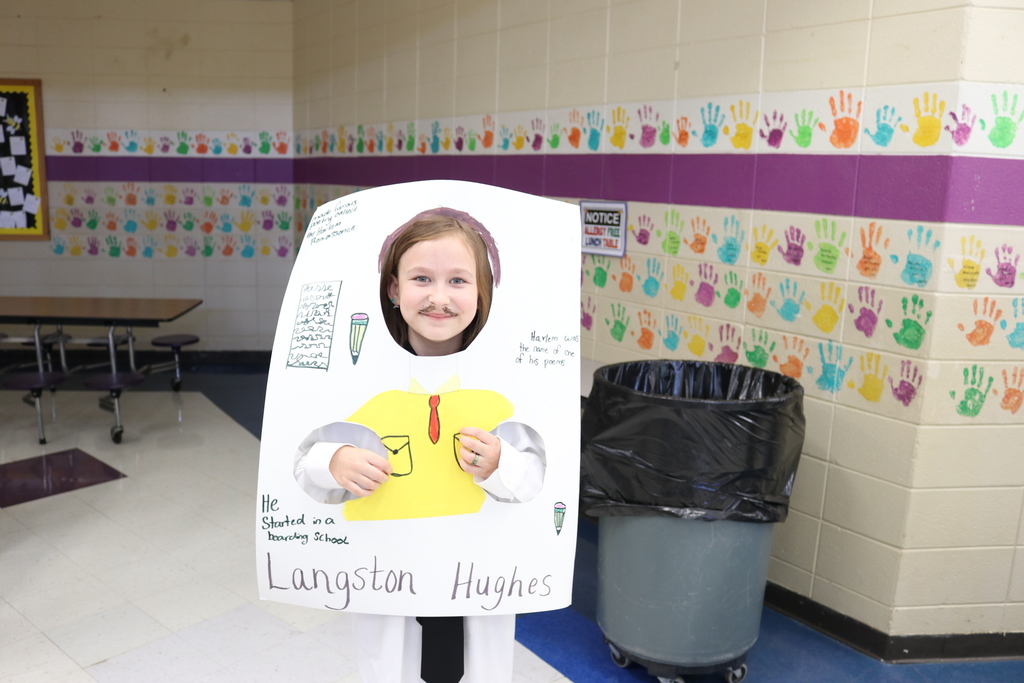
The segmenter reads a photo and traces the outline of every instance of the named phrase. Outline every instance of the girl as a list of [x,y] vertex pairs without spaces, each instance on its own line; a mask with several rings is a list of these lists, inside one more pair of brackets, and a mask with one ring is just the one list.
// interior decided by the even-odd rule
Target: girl
[[[529,426],[507,421],[513,406],[496,392],[458,389],[456,354],[466,349],[483,329],[490,312],[493,288],[500,280],[499,253],[487,229],[468,214],[444,207],[419,214],[386,238],[379,258],[381,311],[394,340],[411,355],[412,376],[409,391],[388,391],[373,398],[345,422],[322,427],[304,441],[296,455],[295,476],[303,490],[322,503],[345,503],[345,517],[350,521],[417,518],[476,513],[488,495],[499,502],[526,502],[540,491],[545,467],[543,441]],[[435,619],[353,614],[362,677],[369,683],[456,683],[511,682],[515,615],[466,617],[464,638],[462,617]],[[445,635],[432,640],[435,625],[456,642],[456,653],[444,653]]]

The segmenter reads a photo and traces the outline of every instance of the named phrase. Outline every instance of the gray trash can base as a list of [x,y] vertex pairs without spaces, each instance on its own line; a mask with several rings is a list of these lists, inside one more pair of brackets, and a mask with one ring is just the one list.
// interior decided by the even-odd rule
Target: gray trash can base
[[608,645],[613,662],[622,669],[634,664],[644,667],[649,675],[657,678],[661,681],[675,681],[685,676],[724,673],[727,683],[741,683],[747,676],[746,653],[732,660],[711,665],[699,666],[680,666],[672,663],[647,660],[641,656],[628,651],[605,638]]

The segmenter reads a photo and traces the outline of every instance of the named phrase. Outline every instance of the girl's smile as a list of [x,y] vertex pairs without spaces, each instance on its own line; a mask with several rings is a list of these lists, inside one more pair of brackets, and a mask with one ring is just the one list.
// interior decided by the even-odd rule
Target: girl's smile
[[395,300],[408,327],[410,345],[419,356],[446,355],[457,352],[461,345],[462,333],[471,323],[476,315],[478,298],[475,258],[463,239],[455,234],[420,242],[409,248],[399,260],[397,276],[391,282],[389,293]]

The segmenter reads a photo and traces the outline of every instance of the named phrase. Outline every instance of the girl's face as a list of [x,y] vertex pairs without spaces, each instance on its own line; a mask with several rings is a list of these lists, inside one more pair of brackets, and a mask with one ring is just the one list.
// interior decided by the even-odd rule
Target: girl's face
[[451,234],[436,239],[420,242],[408,249],[399,260],[397,272],[389,287],[389,295],[397,302],[402,316],[408,326],[410,344],[417,355],[426,356],[448,355],[459,351],[463,332],[471,323],[476,315],[478,298],[475,257],[460,235]]

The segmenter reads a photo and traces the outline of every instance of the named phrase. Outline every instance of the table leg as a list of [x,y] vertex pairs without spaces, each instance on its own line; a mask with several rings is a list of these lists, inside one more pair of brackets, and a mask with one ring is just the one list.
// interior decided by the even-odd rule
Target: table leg
[[134,373],[138,372],[135,362],[132,326],[126,326],[129,358],[130,369]]
[[40,330],[42,325],[37,323],[34,329],[34,339],[37,363],[39,373],[42,374],[45,370],[43,358],[43,351]]
[[111,371],[112,375],[117,373],[116,360],[116,347],[114,338],[115,328],[113,324],[108,329],[108,343],[110,358]]

